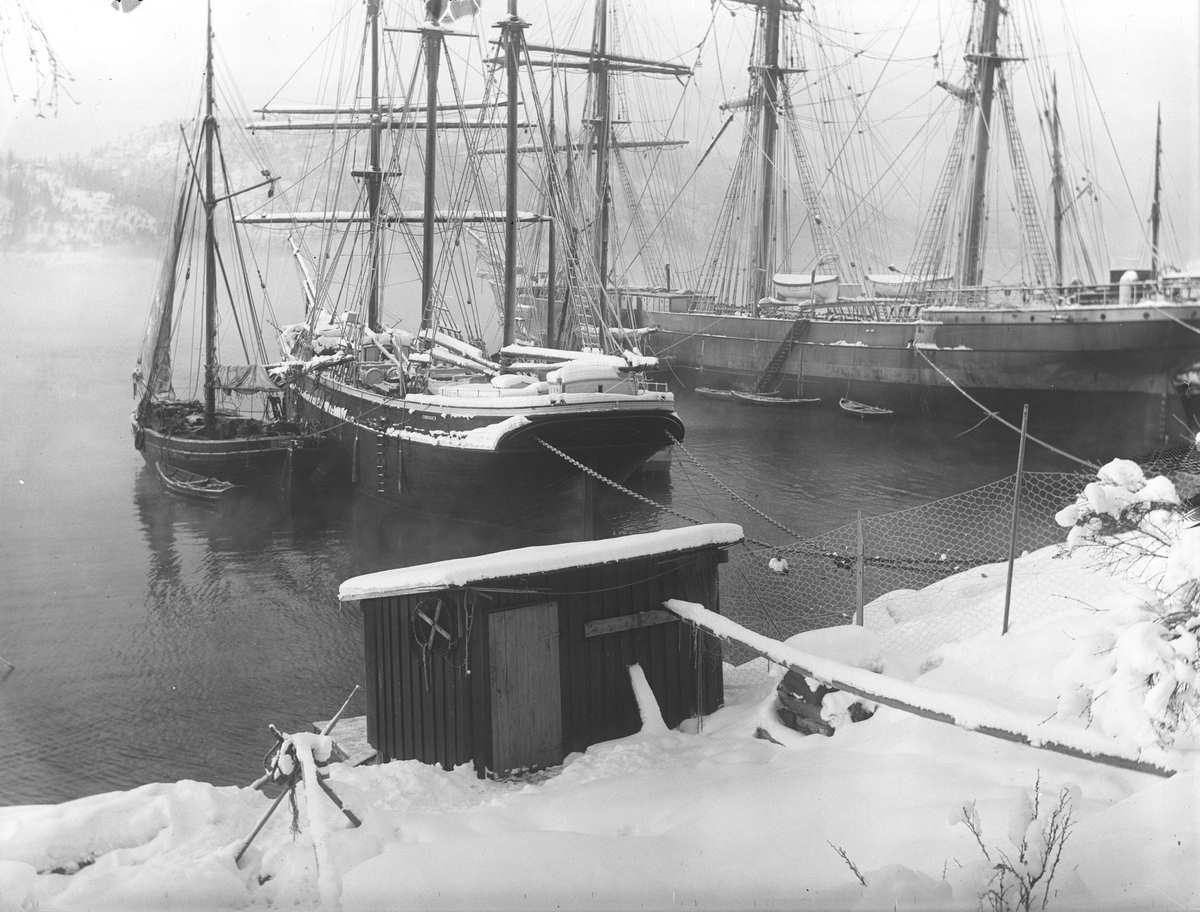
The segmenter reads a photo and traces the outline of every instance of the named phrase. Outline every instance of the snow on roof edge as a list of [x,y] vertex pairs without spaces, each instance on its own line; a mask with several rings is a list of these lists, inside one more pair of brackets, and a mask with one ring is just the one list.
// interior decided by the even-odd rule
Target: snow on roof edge
[[475,582],[607,563],[642,556],[665,554],[710,546],[733,545],[743,540],[744,532],[740,525],[728,523],[711,523],[691,527],[630,535],[596,541],[572,542],[522,548],[383,571],[363,575],[344,581],[339,588],[339,601],[352,601],[463,586]]

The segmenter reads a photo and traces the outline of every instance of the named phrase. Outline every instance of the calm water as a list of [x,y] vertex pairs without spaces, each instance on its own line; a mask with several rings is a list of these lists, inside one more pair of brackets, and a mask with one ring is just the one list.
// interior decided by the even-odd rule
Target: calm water
[[[0,260],[0,324],[3,328],[0,471],[0,655],[16,669],[0,666],[0,804],[55,802],[107,790],[185,778],[246,785],[261,773],[260,759],[272,740],[266,724],[296,731],[332,714],[362,677],[361,621],[335,600],[339,582],[359,573],[539,542],[529,529],[382,513],[366,503],[316,502],[296,513],[261,504],[223,514],[164,493],[131,444],[131,377],[155,269],[151,260],[97,254],[6,256]],[[708,470],[767,513],[802,534],[814,534],[866,515],[907,507],[1009,475],[1016,465],[1017,437],[1005,428],[920,421],[862,421],[828,409],[782,414],[680,394],[678,407],[688,429],[686,446]],[[669,477],[639,481],[641,492],[696,519],[742,522],[756,538],[778,542],[782,535],[737,505],[701,470],[679,453]],[[614,492],[601,498],[601,534],[680,526],[682,521]],[[1032,469],[1071,469],[1072,463],[1034,450],[1027,459]],[[1079,455],[1109,457],[1095,441],[1079,441]],[[574,528],[574,518],[563,517],[563,536]]]

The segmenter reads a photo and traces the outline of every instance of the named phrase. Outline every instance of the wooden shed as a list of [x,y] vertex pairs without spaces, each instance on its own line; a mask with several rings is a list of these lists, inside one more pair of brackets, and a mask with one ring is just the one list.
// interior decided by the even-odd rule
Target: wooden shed
[[727,547],[743,539],[740,525],[712,524],[613,539],[533,547],[370,574],[342,583],[339,599],[360,603],[364,621],[368,740],[381,760],[415,759],[449,768],[471,761],[480,776],[550,766],[593,744],[635,733],[641,722],[627,668],[640,664],[669,727],[718,708],[724,698],[719,640],[684,624],[661,606],[669,598],[685,599],[719,612],[718,571]]

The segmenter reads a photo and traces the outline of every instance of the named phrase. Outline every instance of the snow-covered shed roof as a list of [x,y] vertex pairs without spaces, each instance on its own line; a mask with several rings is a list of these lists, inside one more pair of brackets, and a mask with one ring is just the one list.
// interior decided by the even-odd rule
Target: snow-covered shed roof
[[342,583],[338,592],[340,601],[353,601],[464,586],[477,582],[613,562],[638,557],[659,555],[711,546],[724,546],[740,542],[745,537],[741,525],[725,523],[713,523],[684,528],[631,535],[596,541],[573,542],[530,547],[377,572],[356,577]]

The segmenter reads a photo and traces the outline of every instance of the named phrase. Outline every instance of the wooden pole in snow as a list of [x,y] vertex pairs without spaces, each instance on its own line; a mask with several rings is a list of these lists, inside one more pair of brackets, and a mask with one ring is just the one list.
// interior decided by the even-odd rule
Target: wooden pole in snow
[[1017,543],[1017,536],[1020,504],[1023,475],[1023,469],[1029,409],[1026,403],[1023,412],[1017,471],[1014,484],[1014,491],[1010,533],[1010,548],[1007,573],[1002,631],[1002,636],[1008,632],[1012,584]]
[[864,626],[864,589],[865,557],[862,513],[860,509],[857,513],[857,540],[856,563],[856,604],[855,625]]

